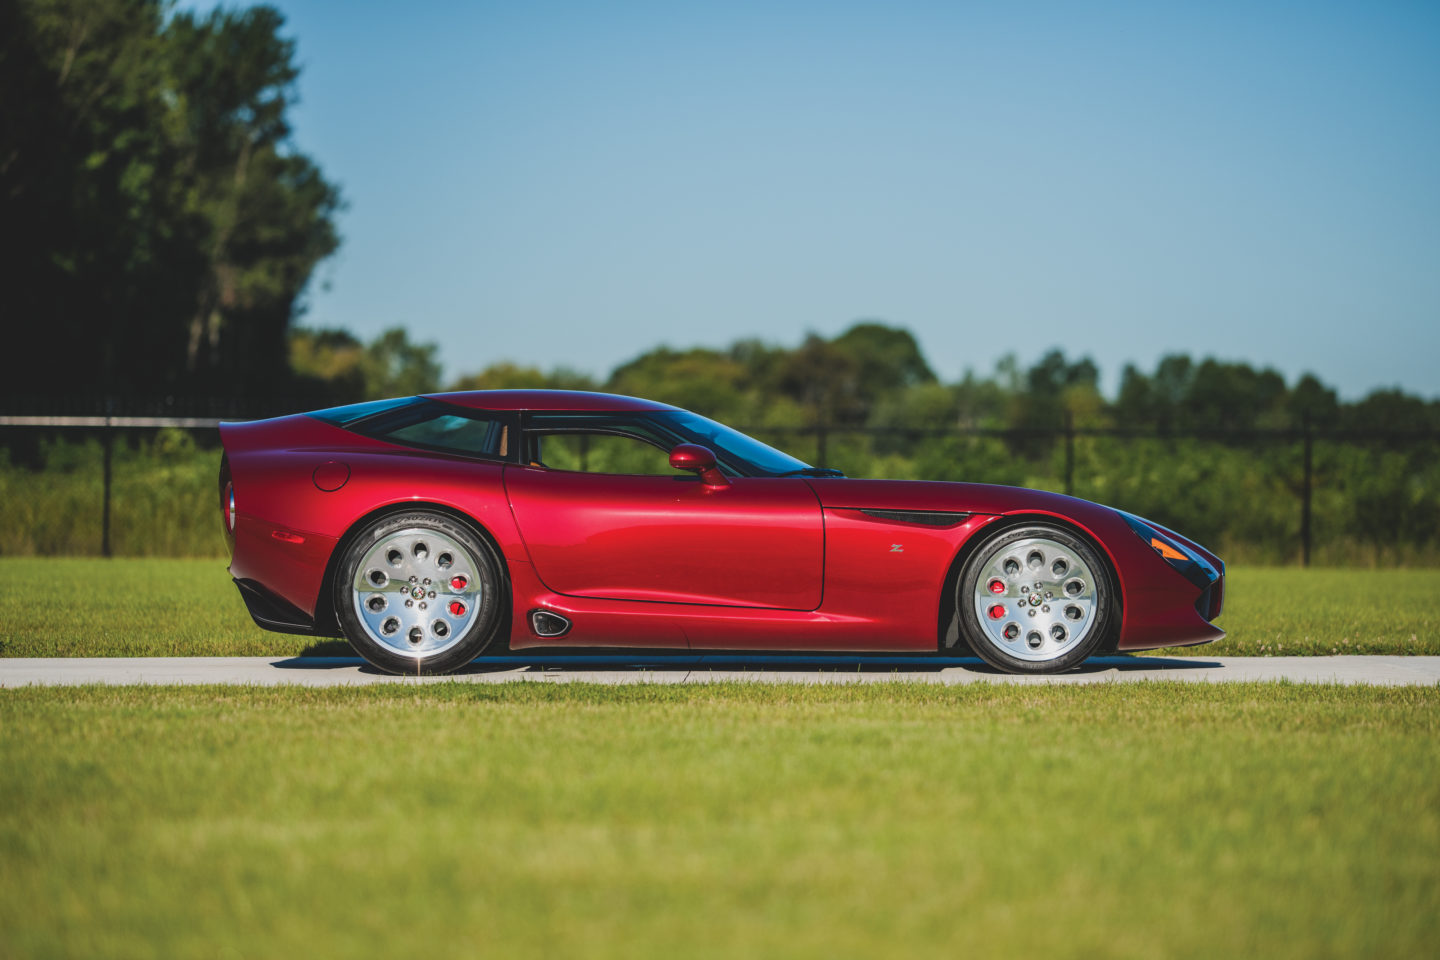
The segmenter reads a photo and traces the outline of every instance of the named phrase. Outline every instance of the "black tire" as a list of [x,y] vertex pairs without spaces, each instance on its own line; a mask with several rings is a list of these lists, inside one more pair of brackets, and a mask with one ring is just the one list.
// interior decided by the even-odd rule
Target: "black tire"
[[[493,644],[507,618],[503,615],[510,601],[509,583],[502,560],[489,541],[467,525],[443,514],[423,510],[386,515],[349,539],[336,566],[333,597],[336,618],[347,640],[358,654],[381,670],[394,674],[429,675],[445,674],[463,668]],[[433,654],[402,653],[372,636],[355,609],[356,600],[355,583],[360,566],[377,542],[408,530],[431,531],[448,538],[470,555],[477,590],[466,595],[475,606],[463,634]]]
[[[961,635],[977,656],[996,669],[1013,674],[1053,674],[1073,669],[1093,654],[1112,645],[1120,624],[1119,592],[1115,575],[1106,558],[1084,538],[1059,525],[1036,522],[1007,527],[988,536],[969,557],[955,582],[955,599]],[[1077,643],[1050,659],[1025,659],[1011,654],[987,633],[976,600],[979,581],[996,557],[1006,547],[1022,540],[1050,540],[1069,550],[1087,566],[1093,574],[1095,598],[1088,614],[1087,632]],[[1063,597],[1050,602],[1063,606]],[[1024,579],[1029,575],[1022,572],[1017,579]]]

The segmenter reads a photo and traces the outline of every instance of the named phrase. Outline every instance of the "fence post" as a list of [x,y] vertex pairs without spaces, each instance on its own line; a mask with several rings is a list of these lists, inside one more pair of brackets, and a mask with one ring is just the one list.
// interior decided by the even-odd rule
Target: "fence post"
[[1066,409],[1064,419],[1065,462],[1064,485],[1064,494],[1073,496],[1074,450],[1074,443],[1075,437],[1073,419],[1073,413]]
[[102,438],[102,489],[102,555],[107,558],[112,557],[111,536],[111,507],[113,431],[110,425],[110,418],[107,416]]
[[1313,451],[1313,436],[1309,411],[1303,415],[1303,477],[1301,531],[1302,547],[1302,567],[1309,567],[1311,559],[1312,535],[1312,497],[1313,475],[1312,457]]

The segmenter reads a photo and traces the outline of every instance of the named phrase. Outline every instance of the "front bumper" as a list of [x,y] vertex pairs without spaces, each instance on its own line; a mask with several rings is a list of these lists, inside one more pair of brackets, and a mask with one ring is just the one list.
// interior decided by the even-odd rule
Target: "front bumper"
[[1203,589],[1195,604],[1196,611],[1208,622],[1213,622],[1221,613],[1223,609],[1225,582],[1223,573],[1219,573],[1214,580]]
[[1136,538],[1127,551],[1134,559],[1134,565],[1122,569],[1126,598],[1125,619],[1118,650],[1138,650],[1177,646],[1193,646],[1221,639],[1225,632],[1212,624],[1224,608],[1225,572],[1223,561],[1188,539],[1150,521],[1117,511]]

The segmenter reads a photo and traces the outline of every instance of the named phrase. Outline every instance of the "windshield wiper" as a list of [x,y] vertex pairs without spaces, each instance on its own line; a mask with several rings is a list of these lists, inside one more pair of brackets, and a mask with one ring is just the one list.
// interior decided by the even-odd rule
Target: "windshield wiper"
[[844,474],[839,470],[828,468],[808,467],[773,475],[777,477],[799,476],[812,477],[820,477],[843,478]]

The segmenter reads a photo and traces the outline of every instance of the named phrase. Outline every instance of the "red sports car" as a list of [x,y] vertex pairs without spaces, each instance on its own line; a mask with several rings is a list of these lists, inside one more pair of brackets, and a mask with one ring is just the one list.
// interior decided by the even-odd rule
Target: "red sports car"
[[985,484],[847,479],[837,471],[814,467],[714,421],[673,406],[623,396],[563,391],[478,391],[378,401],[257,422],[222,424],[221,509],[232,558],[229,569],[257,625],[276,631],[345,637],[370,663],[393,672],[442,673],[460,668],[485,651],[542,647],[750,651],[973,652],[998,669],[1020,673],[1051,673],[1073,668],[1094,653],[1199,644],[1219,638],[1225,567],[1217,556],[1168,529],[1108,507],[1052,493]]

